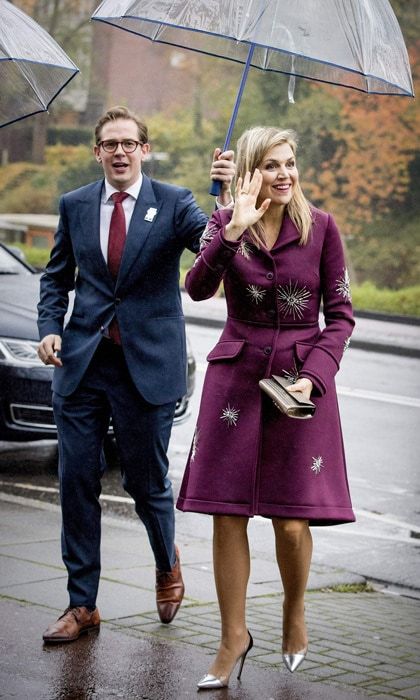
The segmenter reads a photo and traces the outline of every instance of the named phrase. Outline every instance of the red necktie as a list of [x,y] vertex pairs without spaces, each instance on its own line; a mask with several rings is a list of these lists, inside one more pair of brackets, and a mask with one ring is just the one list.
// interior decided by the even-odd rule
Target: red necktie
[[[126,226],[124,210],[122,203],[125,198],[129,196],[126,192],[116,192],[110,196],[114,203],[114,207],[111,218],[110,224],[108,244],[108,268],[115,282],[117,278],[126,238]],[[121,339],[117,320],[115,315],[108,328],[110,337],[116,344],[121,344]]]

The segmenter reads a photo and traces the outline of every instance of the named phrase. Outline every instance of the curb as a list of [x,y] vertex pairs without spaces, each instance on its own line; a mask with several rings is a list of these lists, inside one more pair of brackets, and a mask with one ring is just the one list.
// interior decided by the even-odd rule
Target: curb
[[420,326],[420,317],[416,316],[392,314],[387,312],[376,312],[372,311],[364,310],[353,309],[354,316],[356,317],[369,319],[386,322],[402,324],[409,325]]
[[[372,342],[368,340],[360,340],[352,339],[350,347],[371,352],[382,353],[414,358],[420,358],[420,348],[398,346],[379,342]],[[194,325],[211,328],[217,328],[221,329],[225,326],[225,321],[220,319],[200,317],[201,316],[193,316],[185,313],[185,322]],[[356,316],[370,318],[377,320],[385,320],[383,317],[363,316],[356,314]],[[394,319],[402,317],[393,317],[395,323],[403,323],[403,321]]]

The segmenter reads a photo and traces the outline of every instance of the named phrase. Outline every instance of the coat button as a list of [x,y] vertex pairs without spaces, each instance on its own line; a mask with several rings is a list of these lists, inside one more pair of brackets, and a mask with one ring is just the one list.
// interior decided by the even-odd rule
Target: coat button
[[270,317],[274,317],[276,313],[276,310],[274,309],[269,309],[268,308],[267,313]]
[[119,305],[121,301],[121,298],[115,298],[115,305]]
[[266,355],[270,355],[272,351],[272,347],[271,346],[267,346],[264,348],[264,352]]
[[273,272],[269,272],[266,274],[266,278],[269,280],[271,280],[275,277],[274,276]]

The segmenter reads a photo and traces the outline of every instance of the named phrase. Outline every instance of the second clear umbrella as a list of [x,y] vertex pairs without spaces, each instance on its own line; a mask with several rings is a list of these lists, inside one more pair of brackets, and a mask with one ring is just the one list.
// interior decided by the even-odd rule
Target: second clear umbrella
[[51,36],[30,17],[6,0],[0,0],[0,127],[40,112],[46,111],[53,100],[79,71],[76,66]]

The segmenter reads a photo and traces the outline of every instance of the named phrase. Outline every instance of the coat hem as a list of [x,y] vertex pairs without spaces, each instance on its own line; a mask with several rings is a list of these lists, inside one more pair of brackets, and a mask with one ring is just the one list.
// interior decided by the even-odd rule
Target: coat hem
[[307,506],[267,504],[259,504],[258,510],[253,511],[249,504],[243,504],[208,501],[179,497],[176,505],[177,509],[186,512],[194,512],[212,515],[236,515],[250,517],[258,515],[263,517],[272,518],[272,517],[302,519],[309,520],[309,524],[315,526],[324,526],[350,523],[356,520],[355,516],[351,508],[347,507],[343,508],[334,506]]

